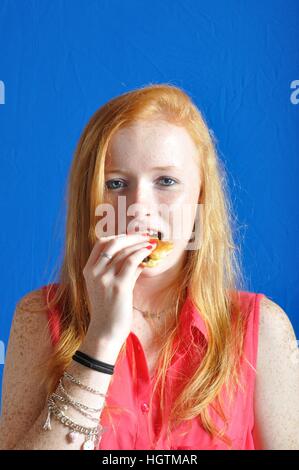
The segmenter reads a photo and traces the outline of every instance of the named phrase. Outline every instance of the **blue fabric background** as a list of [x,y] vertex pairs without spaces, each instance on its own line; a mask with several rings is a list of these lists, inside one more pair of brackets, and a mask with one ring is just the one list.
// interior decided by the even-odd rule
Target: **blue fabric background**
[[[291,102],[291,82],[299,79],[298,23],[299,19],[299,4],[297,0],[242,1],[238,0],[163,0],[75,0],[0,0],[0,76],[5,102],[0,105],[1,225],[0,239],[1,257],[0,349],[6,348],[15,304],[26,293],[48,282],[63,242],[63,203],[66,179],[76,144],[83,128],[96,109],[109,99],[128,90],[150,83],[166,82],[180,86],[187,91],[201,110],[217,141],[217,150],[227,169],[232,197],[240,228],[238,233],[249,290],[264,293],[286,310],[298,337],[299,331],[298,303],[299,295],[298,149],[299,105]],[[0,367],[0,379],[4,368]]]

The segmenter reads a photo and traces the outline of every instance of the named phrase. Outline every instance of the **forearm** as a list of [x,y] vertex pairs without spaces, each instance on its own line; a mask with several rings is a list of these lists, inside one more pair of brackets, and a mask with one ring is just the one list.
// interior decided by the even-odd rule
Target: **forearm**
[[[45,450],[49,449],[66,450],[79,450],[85,440],[85,436],[80,433],[75,442],[70,442],[68,435],[72,430],[61,422],[51,414],[51,430],[47,430],[43,429],[48,413],[48,407],[46,403],[44,408],[34,423],[22,439],[17,442],[13,449],[16,450]],[[85,385],[100,391],[101,393],[106,394],[113,375],[93,370],[72,360],[66,371],[68,372]],[[102,341],[100,343],[96,341],[83,342],[79,350],[97,359],[109,364],[115,364],[118,355],[121,347],[119,342],[114,343]],[[68,394],[75,400],[89,407],[96,409],[101,409],[104,405],[105,398],[83,389],[69,381],[64,381],[64,387]],[[97,426],[73,407],[68,405],[67,411],[62,410],[71,420],[83,426],[88,427]],[[93,418],[100,420],[102,411],[92,414]]]

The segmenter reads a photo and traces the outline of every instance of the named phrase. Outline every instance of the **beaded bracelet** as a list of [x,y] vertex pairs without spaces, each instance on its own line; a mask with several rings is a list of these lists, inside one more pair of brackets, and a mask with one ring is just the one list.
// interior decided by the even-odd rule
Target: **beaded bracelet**
[[51,397],[49,397],[47,401],[48,405],[48,413],[47,418],[43,426],[43,430],[51,430],[51,413],[59,421],[66,426],[73,430],[68,433],[67,437],[70,442],[74,442],[78,437],[78,433],[86,435],[86,439],[82,446],[82,450],[94,450],[98,444],[100,433],[101,435],[103,431],[103,427],[100,423],[95,427],[90,428],[80,425],[74,421],[64,414]]

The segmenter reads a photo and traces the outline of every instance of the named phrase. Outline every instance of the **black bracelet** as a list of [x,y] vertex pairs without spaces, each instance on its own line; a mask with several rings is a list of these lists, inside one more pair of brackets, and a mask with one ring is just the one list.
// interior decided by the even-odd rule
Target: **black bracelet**
[[79,350],[78,349],[75,353],[76,355],[93,363],[97,365],[102,366],[113,371],[114,369],[114,365],[111,365],[96,359],[89,356],[85,353],[84,353]]
[[87,367],[99,372],[105,373],[111,375],[113,374],[113,370],[109,369],[99,365],[95,364],[94,363],[74,354],[72,358],[73,358],[73,360]]

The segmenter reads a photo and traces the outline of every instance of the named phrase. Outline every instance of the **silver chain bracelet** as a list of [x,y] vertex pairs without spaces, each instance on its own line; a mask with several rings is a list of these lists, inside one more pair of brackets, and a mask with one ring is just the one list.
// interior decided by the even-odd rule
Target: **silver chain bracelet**
[[66,404],[62,406],[63,411],[68,409],[68,406],[66,405],[70,404],[72,406],[79,412],[84,416],[88,418],[93,422],[98,423],[99,419],[92,416],[92,415],[85,411],[81,408],[76,405],[76,402],[72,402],[65,397],[60,395],[56,393],[52,393],[52,397],[63,403],[65,403]]
[[84,384],[78,379],[66,371],[64,371],[63,376],[80,387],[81,388],[94,394],[99,395],[106,398],[108,394],[104,394],[98,390],[92,388]]
[[[43,426],[42,426],[44,430],[51,430],[51,414],[60,422],[72,430],[66,436],[68,442],[75,442],[81,433],[86,436],[85,440],[81,448],[84,450],[92,450],[96,448],[103,433],[106,429],[100,423],[100,418],[95,418],[87,412],[98,413],[103,410],[105,404],[100,408],[93,408],[75,400],[72,396],[68,394],[63,385],[63,377],[64,377],[77,385],[81,388],[95,394],[103,397],[106,399],[107,395],[82,383],[81,381],[66,371],[64,371],[63,376],[60,378],[59,383],[55,391],[47,399],[48,412],[46,420]],[[55,401],[54,398],[65,403],[68,403],[75,407],[82,414],[92,421],[97,423],[97,426],[93,427],[86,427],[79,424],[66,415],[65,414]],[[67,410],[67,405],[62,407]],[[63,395],[58,394],[59,390]]]
[[99,423],[94,427],[86,427],[79,424],[74,421],[64,414],[55,402],[51,396],[47,399],[48,407],[48,413],[47,418],[43,426],[43,430],[51,430],[51,413],[59,421],[64,425],[68,427],[73,430],[67,435],[69,442],[73,442],[78,439],[78,434],[84,434],[86,437],[85,441],[82,446],[83,450],[94,450],[98,443],[100,435],[103,431],[103,426]]
[[73,399],[68,393],[65,389],[63,385],[62,377],[61,377],[58,384],[57,391],[61,390],[62,392],[69,401],[69,403],[73,404],[75,407],[80,408],[86,411],[94,412],[98,412],[102,411],[103,407],[97,409],[95,408],[89,407],[80,402],[73,400]]

